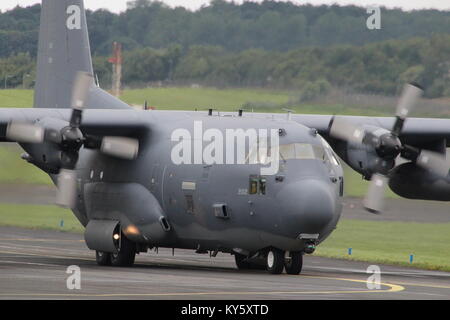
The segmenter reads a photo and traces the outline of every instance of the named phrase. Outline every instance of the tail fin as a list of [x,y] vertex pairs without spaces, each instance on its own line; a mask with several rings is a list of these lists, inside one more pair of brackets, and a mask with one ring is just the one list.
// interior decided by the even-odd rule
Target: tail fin
[[[85,10],[83,0],[42,0],[42,5],[40,27],[37,72],[34,106],[36,108],[71,108],[71,97],[73,84],[78,70],[93,74],[93,70]],[[97,87],[92,82],[92,86],[87,103],[87,108],[98,109],[125,109],[131,107]]]

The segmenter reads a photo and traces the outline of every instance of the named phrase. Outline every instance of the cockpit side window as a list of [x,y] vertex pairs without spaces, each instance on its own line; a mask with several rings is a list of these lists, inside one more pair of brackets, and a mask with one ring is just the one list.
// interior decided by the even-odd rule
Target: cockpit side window
[[328,143],[323,137],[319,136],[320,138],[325,151],[326,152],[328,157],[332,163],[333,165],[338,166],[340,165],[340,162],[337,157],[334,151]]

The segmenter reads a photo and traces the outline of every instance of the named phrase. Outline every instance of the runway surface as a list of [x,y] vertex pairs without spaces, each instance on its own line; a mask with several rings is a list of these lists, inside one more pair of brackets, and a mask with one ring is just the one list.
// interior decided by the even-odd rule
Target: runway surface
[[[280,275],[270,275],[263,271],[240,271],[235,268],[233,256],[220,254],[215,258],[211,258],[207,255],[197,255],[190,251],[176,250],[172,257],[172,250],[160,249],[158,254],[154,252],[138,256],[136,267],[129,268],[100,267],[96,265],[93,252],[87,249],[81,235],[56,232],[0,227],[0,299],[163,299],[167,300],[180,299],[223,299],[227,300],[272,299],[411,299],[441,299],[450,300],[450,273],[425,271],[407,268],[380,266],[382,284],[380,289],[371,290],[367,288],[367,280],[370,275],[366,273],[368,263],[352,262],[305,256],[304,272],[300,276]],[[81,271],[81,290],[67,290],[67,268],[73,265],[79,266]]]

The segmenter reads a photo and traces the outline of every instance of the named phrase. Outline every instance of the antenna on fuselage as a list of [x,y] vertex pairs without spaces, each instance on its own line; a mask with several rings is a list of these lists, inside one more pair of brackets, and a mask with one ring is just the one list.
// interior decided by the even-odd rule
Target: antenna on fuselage
[[219,113],[218,109],[215,109],[211,108],[209,109],[208,110],[208,114],[209,116],[213,116],[213,111],[218,111],[218,115],[220,116],[220,111]]
[[296,112],[293,110],[288,109],[284,108],[282,109],[288,113],[287,120],[290,121],[292,120],[292,113]]

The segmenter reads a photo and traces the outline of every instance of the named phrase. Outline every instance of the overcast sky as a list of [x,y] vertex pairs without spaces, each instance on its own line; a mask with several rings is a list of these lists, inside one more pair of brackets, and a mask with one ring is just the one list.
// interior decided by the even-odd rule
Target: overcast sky
[[[406,10],[429,8],[433,8],[443,10],[450,10],[450,0],[294,0],[295,3],[309,3],[317,5],[322,4],[330,4],[337,3],[342,5],[351,4],[356,4],[361,6],[376,5],[383,5],[387,7],[400,7]],[[86,8],[93,9],[106,8],[115,12],[119,12],[126,9],[126,4],[128,0],[85,0]],[[194,10],[199,8],[203,5],[209,3],[209,0],[162,0],[170,6],[182,6]],[[0,10],[5,11],[6,9],[10,9],[18,5],[24,6],[39,3],[41,0],[0,0]],[[237,0],[234,2],[243,2],[243,0]]]

